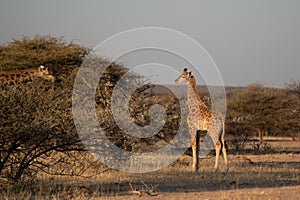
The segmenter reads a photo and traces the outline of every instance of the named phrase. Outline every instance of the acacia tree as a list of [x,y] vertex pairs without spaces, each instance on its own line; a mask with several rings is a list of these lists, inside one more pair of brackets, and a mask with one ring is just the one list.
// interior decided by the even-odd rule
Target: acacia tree
[[[79,138],[76,134],[72,120],[71,109],[71,102],[69,96],[71,93],[57,89],[45,81],[38,82],[38,80],[32,83],[28,83],[17,87],[6,88],[6,90],[1,90],[0,95],[1,108],[0,127],[1,142],[0,149],[1,153],[0,162],[0,172],[3,177],[17,181],[25,174],[32,176],[39,170],[48,171],[50,167],[62,161],[61,159],[71,151],[83,151],[84,149],[80,142]],[[55,152],[61,152],[60,156],[56,156]]]
[[32,38],[25,36],[20,37],[22,38],[15,38],[10,42],[4,45],[0,45],[0,70],[3,71],[24,69],[33,67],[37,67],[41,65],[51,66],[59,72],[67,66],[80,66],[82,59],[89,51],[89,49],[83,46],[81,46],[72,42],[68,43],[63,37],[58,38],[58,37],[36,35]]
[[292,130],[294,134],[293,135],[294,138],[297,137],[297,133],[300,140],[300,137],[300,96],[300,81],[291,80],[289,83],[286,83],[286,87],[287,87],[286,93],[292,98],[292,100],[288,102],[293,105],[289,111],[291,114],[291,116],[293,116],[289,123],[291,124],[290,127],[293,127]]
[[[52,83],[45,80],[37,79],[31,82],[23,82],[19,85],[0,90],[0,175],[5,178],[17,181],[26,175],[31,176],[41,171],[52,174],[79,174],[72,171],[68,171],[65,167],[72,166],[81,161],[76,155],[86,151],[76,132],[72,114],[72,97],[74,80],[78,69],[82,64],[83,56],[89,52],[85,47],[67,43],[60,38],[36,36],[32,39],[25,37],[0,47],[0,68],[7,70],[22,69],[41,65],[50,66],[59,81]],[[163,138],[170,141],[176,132],[170,131],[170,127],[177,127],[180,119],[178,115],[179,106],[174,96],[166,98],[162,95],[152,95],[152,84],[146,84],[143,88],[138,88],[132,96],[129,109],[132,117],[137,120],[136,124],[145,125],[149,122],[149,107],[157,102],[166,108],[168,115],[167,122],[159,134],[148,139],[135,138],[125,134],[117,126],[112,115],[110,99],[114,86],[126,71],[126,67],[95,56],[93,61],[98,66],[107,66],[99,82],[95,97],[96,106],[99,122],[107,137],[115,144],[127,150],[131,150],[135,142],[144,145],[144,149],[149,150],[147,143],[158,143]],[[141,76],[132,73],[132,80],[141,81]],[[57,166],[58,171],[53,171],[53,166]]]
[[263,144],[264,140],[263,136],[267,134],[281,134],[286,135],[296,131],[299,129],[299,123],[297,119],[299,119],[299,114],[294,112],[295,109],[299,108],[299,98],[289,92],[288,90],[271,88],[266,88],[259,84],[253,84],[230,95],[228,105],[228,113],[227,118],[230,126],[229,131],[233,129],[232,125],[236,125],[237,124],[245,130],[245,132],[257,132],[259,138],[260,144]]
[[42,79],[36,79],[31,82],[23,82],[15,86],[1,87],[0,92],[0,173],[1,177],[17,181],[26,175],[32,176],[39,171],[43,171],[52,174],[51,167],[55,165],[75,163],[74,162],[79,160],[71,156],[71,152],[82,152],[84,149],[76,132],[72,117],[71,102],[73,82],[76,70],[80,65],[84,54],[88,53],[87,48],[81,46],[66,42],[61,38],[56,38],[49,36],[37,36],[32,39],[25,37],[18,39],[14,39],[12,42],[0,47],[0,66],[1,70],[14,70],[35,67],[41,65],[52,66],[51,70],[55,72],[58,82],[52,83]]

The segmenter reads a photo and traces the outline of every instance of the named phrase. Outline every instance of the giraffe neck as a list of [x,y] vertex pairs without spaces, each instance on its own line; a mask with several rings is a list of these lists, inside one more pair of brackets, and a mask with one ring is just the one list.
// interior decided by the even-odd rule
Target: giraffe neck
[[188,101],[192,101],[195,97],[196,98],[198,106],[199,106],[200,112],[204,112],[209,110],[208,109],[205,103],[201,100],[199,96],[197,87],[195,78],[193,76],[188,82]]
[[26,70],[22,71],[3,72],[0,73],[0,80],[1,84],[6,85],[17,84],[15,83],[20,82],[32,79],[33,77],[37,76],[37,72],[33,71]]
[[54,77],[51,75],[45,74],[44,72],[40,72],[38,68],[31,68],[29,69],[15,71],[1,72],[0,73],[0,85],[12,85],[17,83],[20,82],[31,80],[38,76],[41,76],[45,78],[46,79],[50,79],[51,81]]

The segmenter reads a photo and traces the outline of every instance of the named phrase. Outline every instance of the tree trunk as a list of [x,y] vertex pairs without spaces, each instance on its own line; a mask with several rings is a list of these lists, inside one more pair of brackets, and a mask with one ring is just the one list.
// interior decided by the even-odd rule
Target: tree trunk
[[261,129],[257,129],[258,133],[259,140],[259,144],[262,145],[264,144],[264,140],[263,136],[264,134],[262,133],[264,133]]

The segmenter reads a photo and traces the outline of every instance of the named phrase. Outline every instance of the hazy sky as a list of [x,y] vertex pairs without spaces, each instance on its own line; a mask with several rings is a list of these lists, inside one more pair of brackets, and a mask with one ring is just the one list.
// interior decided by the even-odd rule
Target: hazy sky
[[113,35],[125,30],[140,27],[150,26],[170,28],[185,33],[201,44],[209,53],[218,66],[226,85],[242,86],[255,82],[261,82],[268,86],[281,87],[291,79],[300,81],[300,0],[250,0],[246,1],[240,0],[215,1],[211,0],[203,1],[155,0],[140,0],[130,1],[120,0],[116,1],[110,0],[105,1],[97,0],[84,1],[74,0],[28,0],[24,1],[8,0],[0,0],[0,43],[4,44],[14,38],[23,35],[32,37],[37,34],[42,35],[63,36],[68,40],[73,40],[77,43],[94,47],[100,42]]

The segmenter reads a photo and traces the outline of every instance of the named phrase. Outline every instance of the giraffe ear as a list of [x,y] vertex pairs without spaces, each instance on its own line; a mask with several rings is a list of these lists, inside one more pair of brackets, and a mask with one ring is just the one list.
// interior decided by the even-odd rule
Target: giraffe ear
[[190,73],[191,77],[193,74],[192,70]]

